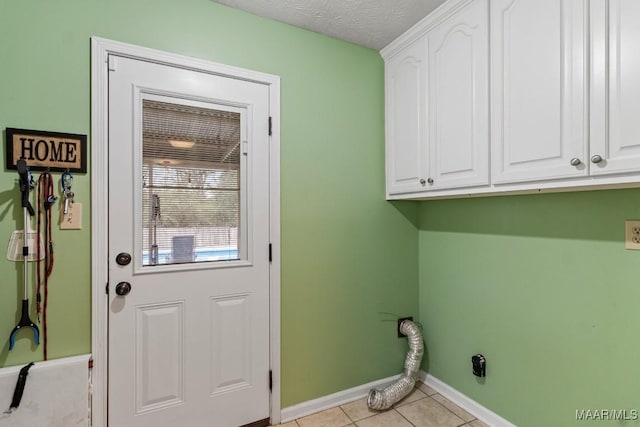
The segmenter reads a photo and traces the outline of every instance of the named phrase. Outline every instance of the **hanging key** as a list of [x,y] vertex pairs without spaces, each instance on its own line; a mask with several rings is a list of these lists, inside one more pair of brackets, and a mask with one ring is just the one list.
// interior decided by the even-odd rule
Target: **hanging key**
[[73,203],[74,201],[74,193],[71,191],[66,191],[64,194],[65,201],[64,205],[64,209],[63,213],[66,215],[69,211],[69,205]]
[[69,207],[70,203],[73,203],[74,199],[74,194],[71,190],[73,181],[73,177],[68,168],[62,175],[60,181],[63,193],[64,199],[65,199],[64,204],[63,214],[65,215],[69,213]]

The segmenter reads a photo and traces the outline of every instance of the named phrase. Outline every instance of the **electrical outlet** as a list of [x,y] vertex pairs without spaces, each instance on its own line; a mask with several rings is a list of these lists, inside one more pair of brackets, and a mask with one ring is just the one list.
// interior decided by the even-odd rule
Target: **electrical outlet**
[[64,203],[60,203],[60,230],[78,230],[82,229],[82,204],[78,202],[73,203],[69,203],[68,208],[67,214],[64,214]]
[[629,250],[640,250],[640,220],[625,220],[625,248]]

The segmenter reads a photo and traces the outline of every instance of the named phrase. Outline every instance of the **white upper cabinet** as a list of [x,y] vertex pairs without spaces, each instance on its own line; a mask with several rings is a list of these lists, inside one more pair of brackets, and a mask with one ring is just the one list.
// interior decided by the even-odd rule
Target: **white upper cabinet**
[[395,55],[386,65],[386,164],[387,190],[389,194],[399,194],[420,191],[424,185],[420,182],[426,183],[427,154],[423,144],[426,138],[426,95],[427,87],[426,64],[426,47],[425,40],[420,40]]
[[488,155],[488,23],[487,0],[458,0],[441,9],[425,23],[421,33],[411,35],[383,53],[386,60],[386,141],[387,195],[398,195],[474,186],[489,185]]
[[387,197],[391,199],[445,198],[478,195],[605,188],[640,187],[640,0],[449,0],[380,52],[386,61]]
[[585,0],[491,0],[491,97],[492,183],[507,183],[588,176],[588,121],[586,48],[587,34]]
[[428,35],[429,117],[429,180],[432,189],[437,189],[489,185],[488,77],[488,17],[486,0],[477,0],[459,12],[450,17],[430,31]]
[[636,172],[640,170],[640,0],[591,0],[591,27],[592,31],[591,50],[592,63],[591,77],[591,175],[597,175]]

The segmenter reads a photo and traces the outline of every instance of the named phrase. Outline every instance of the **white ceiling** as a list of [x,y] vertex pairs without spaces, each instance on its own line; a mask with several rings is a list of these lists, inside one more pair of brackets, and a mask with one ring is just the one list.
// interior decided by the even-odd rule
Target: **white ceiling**
[[262,16],[378,50],[385,46],[445,1],[446,0],[213,0],[213,1],[257,15]]

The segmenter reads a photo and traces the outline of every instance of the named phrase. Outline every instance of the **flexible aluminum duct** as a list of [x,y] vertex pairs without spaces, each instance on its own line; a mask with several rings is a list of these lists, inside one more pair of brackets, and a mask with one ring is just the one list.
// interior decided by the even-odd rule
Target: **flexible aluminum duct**
[[422,335],[417,325],[409,320],[404,320],[400,326],[400,332],[408,336],[409,348],[405,361],[404,371],[401,377],[396,381],[383,389],[374,389],[370,390],[367,402],[369,408],[375,410],[384,410],[388,409],[411,392],[415,385],[424,351]]

